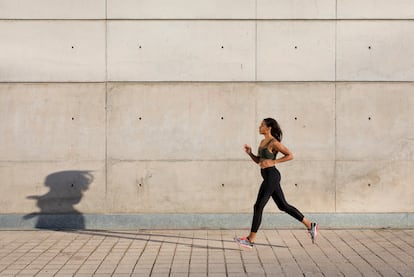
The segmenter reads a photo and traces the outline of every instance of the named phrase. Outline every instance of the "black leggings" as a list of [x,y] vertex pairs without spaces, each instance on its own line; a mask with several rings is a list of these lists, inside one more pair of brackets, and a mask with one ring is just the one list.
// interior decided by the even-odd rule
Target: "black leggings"
[[252,225],[251,232],[257,232],[261,223],[263,210],[271,196],[280,210],[284,211],[302,223],[304,217],[302,213],[294,207],[288,204],[286,201],[282,190],[280,184],[281,177],[279,171],[274,167],[268,167],[270,168],[261,169],[261,174],[264,180],[261,185],[256,202],[254,206],[254,213]]

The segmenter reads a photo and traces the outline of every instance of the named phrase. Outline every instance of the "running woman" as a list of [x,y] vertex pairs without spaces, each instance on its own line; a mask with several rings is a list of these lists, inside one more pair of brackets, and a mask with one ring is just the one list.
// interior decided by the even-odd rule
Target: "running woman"
[[[254,205],[254,212],[250,234],[246,237],[236,237],[235,240],[242,246],[249,248],[253,248],[257,232],[261,223],[263,210],[271,196],[279,209],[287,213],[305,225],[311,237],[312,243],[315,242],[318,232],[318,224],[314,222],[310,222],[299,210],[287,203],[280,185],[281,176],[275,165],[279,163],[285,162],[293,159],[293,155],[286,146],[281,143],[282,137],[282,131],[277,121],[272,118],[265,118],[262,122],[259,128],[259,133],[265,137],[261,142],[259,147],[257,156],[253,154],[250,146],[246,144],[244,147],[246,152],[254,162],[256,162],[261,168],[261,173],[263,181],[259,190],[256,202]],[[276,159],[278,152],[282,153],[283,157]]]

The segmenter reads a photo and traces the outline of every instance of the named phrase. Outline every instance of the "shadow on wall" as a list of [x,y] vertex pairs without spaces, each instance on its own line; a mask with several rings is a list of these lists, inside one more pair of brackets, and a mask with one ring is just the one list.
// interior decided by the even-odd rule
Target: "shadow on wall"
[[37,212],[26,215],[22,218],[27,219],[37,218],[36,228],[47,229],[85,229],[85,222],[84,217],[74,206],[81,201],[84,191],[88,190],[89,186],[93,181],[93,175],[88,171],[62,171],[51,174],[46,177],[44,185],[49,188],[49,192],[40,196],[28,196],[27,199],[32,199],[37,201],[37,205],[40,209],[40,212]]

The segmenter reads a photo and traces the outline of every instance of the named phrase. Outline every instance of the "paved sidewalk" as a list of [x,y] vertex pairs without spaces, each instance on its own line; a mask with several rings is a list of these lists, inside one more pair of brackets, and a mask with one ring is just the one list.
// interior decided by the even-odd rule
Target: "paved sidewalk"
[[283,230],[259,230],[255,248],[251,250],[240,249],[233,241],[234,235],[246,235],[248,230],[155,230],[121,231],[0,231],[0,276],[414,276],[414,229],[400,230],[321,230],[317,243],[313,245],[305,230]]

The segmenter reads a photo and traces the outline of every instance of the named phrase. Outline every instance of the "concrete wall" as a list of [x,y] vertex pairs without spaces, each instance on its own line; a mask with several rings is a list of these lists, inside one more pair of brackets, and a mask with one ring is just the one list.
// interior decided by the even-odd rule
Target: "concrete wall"
[[[411,180],[414,164],[414,2],[407,0],[390,1],[318,0],[197,0],[105,0],[0,0],[0,188],[4,195],[0,199],[0,228],[59,227],[91,228],[96,227],[247,227],[261,178],[258,167],[250,161],[243,151],[245,142],[256,148],[261,138],[258,134],[258,126],[264,117],[276,117],[285,133],[284,142],[297,157],[294,161],[280,165],[283,189],[289,202],[326,226],[413,226],[414,190]],[[273,202],[264,211],[276,217],[263,221],[263,226],[299,226],[277,211]],[[70,225],[63,214],[71,214]]]

